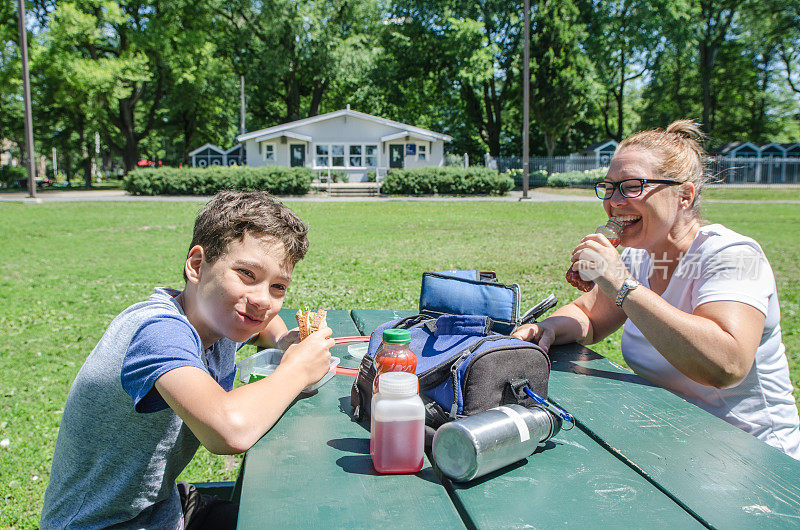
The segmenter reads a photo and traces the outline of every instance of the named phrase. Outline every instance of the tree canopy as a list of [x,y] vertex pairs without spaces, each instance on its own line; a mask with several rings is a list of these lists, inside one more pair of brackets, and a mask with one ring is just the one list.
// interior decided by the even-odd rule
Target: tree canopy
[[[157,158],[171,165],[188,162],[188,152],[209,141],[228,148],[239,131],[240,79],[244,80],[247,128],[262,128],[350,106],[354,109],[450,134],[455,139],[447,148],[479,160],[485,152],[494,156],[519,155],[522,117],[522,5],[496,0],[274,0],[268,3],[257,0],[37,0],[27,2],[33,107],[37,153],[58,149],[63,170],[88,178],[95,153],[95,135],[99,133],[103,161],[128,171],[143,157]],[[540,155],[567,154],[588,144],[687,117],[697,120],[716,144],[737,140],[789,142],[800,139],[800,0],[531,0],[531,153]],[[21,158],[22,132],[22,95],[16,6],[11,2],[0,3],[0,139],[10,141]]]

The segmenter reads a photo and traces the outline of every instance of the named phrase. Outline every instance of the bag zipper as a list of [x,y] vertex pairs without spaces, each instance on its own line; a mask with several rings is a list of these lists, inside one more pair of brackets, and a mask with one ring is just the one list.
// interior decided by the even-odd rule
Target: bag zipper
[[450,367],[451,377],[454,399],[450,411],[450,416],[452,419],[456,419],[458,408],[458,401],[460,386],[457,379],[457,372],[460,366],[465,362],[469,355],[473,353],[483,344],[488,341],[503,339],[507,337],[496,335],[492,335],[490,336],[485,336],[459,354],[455,361]]
[[[465,371],[463,383],[466,385],[469,375],[471,371],[472,364],[477,360],[489,353],[506,350],[513,349],[519,349],[519,346],[508,346],[499,348],[487,350],[477,355],[471,360],[474,362],[469,365]],[[549,357],[546,352],[542,351],[538,346],[531,344],[530,349],[534,350],[544,357],[547,362],[549,369],[551,366],[551,361]],[[507,337],[501,337],[504,338],[509,338]]]
[[457,371],[461,364],[464,362],[471,352],[471,349],[467,349],[460,354],[458,359],[450,366],[453,393],[454,396],[450,411],[450,417],[455,420],[458,407],[459,387],[457,379]]

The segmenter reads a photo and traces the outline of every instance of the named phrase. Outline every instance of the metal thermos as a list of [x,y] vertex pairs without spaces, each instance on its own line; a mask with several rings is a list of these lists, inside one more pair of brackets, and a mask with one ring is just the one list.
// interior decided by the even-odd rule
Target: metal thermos
[[532,455],[540,443],[547,440],[560,431],[562,419],[542,408],[534,406],[530,408],[513,404],[498,407],[445,424],[439,427],[434,437],[432,447],[434,459],[441,472],[456,482],[465,482],[484,475]]

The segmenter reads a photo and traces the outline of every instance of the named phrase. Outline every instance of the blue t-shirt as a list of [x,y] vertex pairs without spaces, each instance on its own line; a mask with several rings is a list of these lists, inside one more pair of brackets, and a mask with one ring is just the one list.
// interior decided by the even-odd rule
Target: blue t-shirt
[[67,398],[56,444],[50,479],[45,495],[41,524],[42,529],[71,527],[92,528],[182,528],[182,508],[174,481],[195,454],[200,441],[157,393],[149,394],[157,378],[173,368],[192,365],[206,371],[227,391],[232,390],[235,373],[235,353],[240,344],[223,337],[206,350],[175,298],[179,291],[157,288],[150,299],[129,307],[114,319],[78,373]]
[[[155,412],[166,408],[167,404],[158,393],[149,394],[156,380],[165,373],[173,369],[186,366],[193,366],[208,372],[227,392],[233,388],[235,373],[235,366],[233,356],[225,355],[225,351],[230,349],[230,340],[222,339],[204,351],[199,336],[183,315],[159,314],[146,319],[141,325],[131,341],[124,358],[121,373],[121,385],[130,396],[137,412]],[[236,350],[242,345],[235,345]]]

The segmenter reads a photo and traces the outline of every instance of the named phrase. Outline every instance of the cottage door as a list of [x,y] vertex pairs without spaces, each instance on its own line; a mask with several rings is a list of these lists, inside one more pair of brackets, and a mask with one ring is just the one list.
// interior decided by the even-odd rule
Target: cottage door
[[404,168],[404,160],[403,145],[392,144],[388,147],[390,147],[390,155],[389,168]]
[[290,163],[291,167],[301,167],[305,166],[305,146],[302,144],[290,144]]

